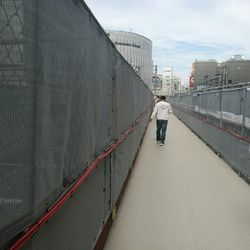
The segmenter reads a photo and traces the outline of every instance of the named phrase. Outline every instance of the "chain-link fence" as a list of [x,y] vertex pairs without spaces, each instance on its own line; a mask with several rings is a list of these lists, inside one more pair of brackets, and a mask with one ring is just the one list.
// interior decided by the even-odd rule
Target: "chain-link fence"
[[[152,93],[118,52],[83,1],[79,0],[63,0],[59,1],[43,0],[0,0],[0,246],[16,235],[48,209],[75,181],[88,167],[91,162],[120,136],[152,103]],[[48,229],[47,238],[52,243],[45,246],[38,238],[34,238],[33,246],[38,245],[42,249],[69,249],[67,244],[72,244],[72,238],[60,231],[66,224],[70,228],[71,219],[75,217],[75,224],[70,231],[75,235],[81,231],[87,236],[75,243],[86,249],[90,249],[102,226],[103,222],[115,203],[137,150],[150,115],[149,110],[141,125],[136,129],[123,146],[115,151],[113,156],[105,162],[105,173],[98,169],[90,182],[85,184],[81,194],[82,203],[78,204],[79,213],[74,213],[74,206],[67,211],[72,217],[63,214],[59,222],[65,222],[61,227],[58,221],[57,233],[64,241],[59,244],[55,234]],[[82,219],[83,224],[77,224]],[[88,228],[84,223],[88,223]]]
[[24,85],[25,81],[25,75],[23,55],[24,53],[24,46],[23,23],[24,22],[23,15],[23,5],[22,0],[1,0],[0,3],[0,56],[0,79],[1,85],[16,86]]
[[225,88],[209,89],[202,91],[198,91],[190,93],[186,93],[178,94],[169,98],[174,108],[175,114],[207,143],[219,153],[237,172],[245,177],[249,182],[250,178],[250,97],[250,88],[248,84],[244,86]]

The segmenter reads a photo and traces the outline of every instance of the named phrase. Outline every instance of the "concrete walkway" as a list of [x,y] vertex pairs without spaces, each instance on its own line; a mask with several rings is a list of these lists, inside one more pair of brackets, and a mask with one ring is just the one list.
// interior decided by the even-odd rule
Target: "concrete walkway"
[[221,159],[183,124],[175,116],[171,116],[167,133],[167,142],[163,148],[155,143],[155,120],[150,124],[146,134],[136,163],[108,239],[104,250],[218,250],[250,250],[250,186],[243,180]]

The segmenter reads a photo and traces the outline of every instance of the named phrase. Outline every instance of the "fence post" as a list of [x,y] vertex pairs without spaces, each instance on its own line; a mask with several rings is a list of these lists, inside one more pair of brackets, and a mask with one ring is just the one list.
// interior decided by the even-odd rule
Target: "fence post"
[[206,103],[206,121],[208,121],[208,112],[209,108],[208,110],[209,106],[208,104],[209,104],[208,90],[207,88],[206,90],[206,100],[207,98]]
[[246,87],[242,90],[241,97],[240,109],[240,113],[242,116],[242,123],[241,136],[244,137],[245,131],[245,119],[246,113],[247,97],[247,87]]
[[223,91],[221,88],[219,91],[219,100],[220,98],[219,103],[220,117],[220,127],[222,127],[222,118],[223,106],[222,97]]

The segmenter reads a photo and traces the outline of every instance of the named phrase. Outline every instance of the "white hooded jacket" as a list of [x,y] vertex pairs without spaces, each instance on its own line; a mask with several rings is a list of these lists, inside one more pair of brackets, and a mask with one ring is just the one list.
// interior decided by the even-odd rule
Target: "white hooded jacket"
[[162,101],[158,102],[155,106],[151,117],[152,120],[155,115],[156,117],[156,119],[159,120],[168,120],[169,116],[172,112],[171,105],[168,103],[164,101]]

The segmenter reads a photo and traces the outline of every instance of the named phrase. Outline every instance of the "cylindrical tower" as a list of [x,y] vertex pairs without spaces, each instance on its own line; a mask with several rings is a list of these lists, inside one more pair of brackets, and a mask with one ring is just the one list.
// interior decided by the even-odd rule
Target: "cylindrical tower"
[[107,30],[106,32],[115,45],[118,50],[137,73],[148,86],[152,89],[152,73],[153,69],[152,52],[152,41],[145,37],[141,35],[134,33],[130,32],[120,31]]

